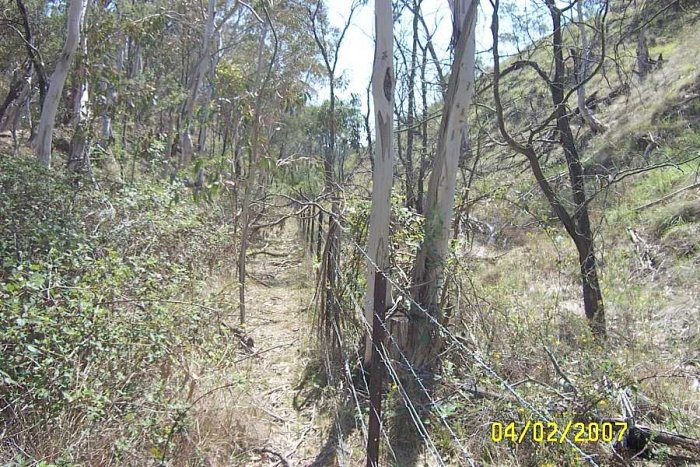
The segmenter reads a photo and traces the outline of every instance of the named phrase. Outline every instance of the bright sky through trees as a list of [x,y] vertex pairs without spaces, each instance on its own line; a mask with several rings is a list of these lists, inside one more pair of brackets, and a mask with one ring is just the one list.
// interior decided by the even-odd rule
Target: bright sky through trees
[[[369,0],[366,6],[360,8],[355,14],[340,50],[339,67],[348,86],[340,90],[340,96],[346,100],[353,92],[360,96],[363,109],[366,109],[365,93],[371,77],[374,49],[374,31],[373,0]],[[433,39],[436,52],[448,60],[448,50],[451,34],[451,21],[448,0],[423,0],[421,10],[431,31],[435,32]],[[491,12],[489,2],[481,2],[477,30],[477,53],[489,50],[491,41],[488,22]],[[337,28],[342,28],[348,15],[353,0],[333,0],[328,2],[331,24]],[[404,9],[401,30],[410,28],[410,12]],[[317,100],[322,101],[327,98],[327,85],[318,89]],[[521,0],[522,7],[532,2]],[[488,60],[488,54],[482,55],[482,59]]]
[[[374,49],[374,28],[373,1],[370,0],[366,6],[362,7],[355,13],[352,24],[340,49],[339,68],[348,84],[340,93],[343,98],[348,98],[352,92],[360,95],[363,107],[367,106],[364,98],[368,84],[371,78]],[[447,0],[424,0],[422,10],[426,18],[427,25],[436,31],[434,42],[438,53],[444,52],[446,57],[451,34],[450,15]],[[330,18],[332,25],[338,28],[342,27],[348,15],[353,0],[333,0],[328,3],[331,14]],[[404,14],[404,22],[409,21],[409,14]],[[322,101],[325,95],[321,94],[317,97]],[[325,88],[318,93],[325,92]]]

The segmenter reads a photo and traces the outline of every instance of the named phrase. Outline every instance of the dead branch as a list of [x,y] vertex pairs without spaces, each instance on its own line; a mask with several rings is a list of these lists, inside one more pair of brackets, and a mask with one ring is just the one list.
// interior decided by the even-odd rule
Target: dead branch
[[635,208],[635,211],[639,212],[662,203],[686,191],[700,187],[700,182],[698,182],[682,188],[661,198],[651,202]]
[[269,454],[278,458],[280,462],[284,467],[288,467],[290,466],[289,462],[285,456],[280,453],[270,448],[264,447],[262,448],[256,448],[252,451],[259,454]]

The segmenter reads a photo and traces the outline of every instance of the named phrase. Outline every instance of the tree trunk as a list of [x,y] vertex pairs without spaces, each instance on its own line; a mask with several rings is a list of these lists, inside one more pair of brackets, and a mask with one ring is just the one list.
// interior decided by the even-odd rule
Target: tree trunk
[[427,158],[428,148],[428,113],[429,109],[428,98],[428,83],[426,79],[427,57],[427,47],[423,49],[423,55],[421,65],[421,92],[422,112],[421,139],[421,150],[417,182],[416,207],[416,212],[422,214],[424,210],[423,208],[424,200],[424,185],[427,166],[428,162]]
[[88,150],[87,146],[88,120],[90,115],[89,102],[89,86],[87,76],[87,70],[85,62],[87,54],[87,38],[85,32],[86,15],[84,15],[81,24],[80,50],[81,54],[79,58],[79,67],[77,71],[77,89],[74,96],[73,111],[73,120],[72,125],[74,133],[71,140],[68,163],[69,170],[78,170],[83,167],[84,159]]
[[414,156],[415,112],[415,86],[417,66],[418,36],[419,14],[419,8],[420,2],[417,0],[413,0],[413,16],[412,43],[410,65],[408,80],[408,88],[407,129],[405,159],[406,181],[406,206],[410,208],[414,207],[416,203],[414,166],[413,161]]
[[468,139],[467,117],[473,92],[475,61],[475,27],[478,0],[455,0],[450,3],[454,20],[453,41],[455,45],[454,60],[451,70],[440,129],[437,152],[429,182],[425,210],[424,240],[421,245],[414,265],[412,281],[415,300],[423,309],[414,306],[410,313],[409,334],[410,346],[409,351],[412,364],[419,369],[430,369],[439,351],[438,335],[435,323],[442,319],[439,307],[439,293],[444,281],[444,270],[447,257],[449,237],[454,204],[456,179],[459,161]]
[[553,0],[547,0],[553,23],[554,75],[550,88],[556,115],[557,128],[567,163],[574,205],[574,220],[576,224],[574,240],[579,254],[585,313],[591,325],[592,330],[596,337],[603,338],[605,334],[604,306],[597,276],[597,265],[593,245],[593,237],[586,200],[585,182],[583,169],[570,125],[569,116],[566,107],[563,80],[565,69],[563,51],[563,41],[561,23],[561,12],[555,5]]
[[[392,5],[390,0],[376,0],[375,11],[376,46],[375,50],[372,81],[376,136],[372,190],[372,202],[369,223],[367,291],[365,297],[365,321],[369,326],[373,322],[375,277],[378,270],[386,274],[389,266],[389,230],[391,209],[390,200],[392,185],[394,160],[393,145],[393,111],[394,93],[393,32]],[[364,360],[367,365],[371,361],[371,336],[367,335]],[[386,303],[390,304],[390,287],[386,286]]]
[[588,76],[591,51],[589,45],[587,28],[584,22],[582,1],[577,1],[577,8],[578,25],[581,47],[581,52],[572,49],[572,56],[574,60],[574,73],[577,89],[577,105],[582,118],[594,133],[601,133],[607,131],[607,126],[600,121],[586,105],[586,92],[584,83]]
[[[250,206],[257,178],[257,160],[263,95],[269,76],[262,80],[262,58],[265,41],[268,31],[268,24],[265,23],[258,43],[256,73],[256,95],[248,154],[248,173],[246,177],[243,198],[240,221],[241,222],[239,260],[238,262],[239,284],[239,318],[241,326],[246,323],[246,297],[245,293],[246,281],[246,266],[250,217]],[[273,54],[272,60],[276,59]]]
[[38,51],[34,45],[33,33],[32,32],[27,11],[25,6],[22,0],[15,0],[22,17],[22,24],[25,35],[24,40],[28,55],[32,63],[37,76],[37,83],[39,88],[40,104],[40,108],[43,108],[47,87],[46,73],[44,67],[43,61],[42,61]]
[[206,21],[203,29],[200,55],[196,63],[191,79],[187,96],[182,108],[182,121],[180,137],[180,147],[181,145],[180,161],[181,165],[186,165],[190,163],[194,154],[194,148],[191,135],[191,122],[200,86],[209,64],[210,60],[208,56],[211,42],[214,30],[214,22],[215,16],[216,0],[209,0],[208,4]]
[[636,54],[637,72],[642,81],[648,73],[651,67],[650,62],[649,52],[647,42],[645,35],[642,30],[638,35],[636,50]]
[[36,155],[48,168],[51,164],[52,136],[60,99],[68,72],[80,38],[80,28],[87,5],[87,0],[70,0],[68,12],[66,41],[51,78],[49,88],[42,108],[40,120],[34,147]]
[[31,84],[32,66],[30,62],[26,67],[24,73],[20,74],[18,69],[13,78],[8,93],[0,106],[0,132],[5,131],[10,128],[15,119],[15,116],[21,111],[22,105],[27,94],[27,91],[31,89]]

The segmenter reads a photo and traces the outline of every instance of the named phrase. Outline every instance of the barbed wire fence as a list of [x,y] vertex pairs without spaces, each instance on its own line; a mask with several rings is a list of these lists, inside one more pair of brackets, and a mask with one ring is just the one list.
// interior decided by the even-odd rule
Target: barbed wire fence
[[[352,308],[352,313],[344,313],[343,322],[339,320],[332,322],[333,335],[340,352],[332,356],[329,351],[323,355],[324,365],[330,383],[347,392],[347,399],[352,406],[364,443],[368,442],[368,428],[364,418],[375,408],[368,404],[370,386],[367,376],[373,369],[365,367],[360,348],[365,336],[372,334],[372,324],[364,316],[363,291],[349,285],[348,275],[365,275],[363,265],[370,264],[391,286],[396,306],[403,300],[435,326],[443,341],[459,351],[450,353],[467,367],[477,367],[487,379],[507,393],[520,408],[526,411],[530,420],[548,423],[556,419],[547,409],[539,407],[525,398],[508,378],[501,375],[480,351],[476,338],[471,334],[471,345],[467,345],[465,337],[456,334],[415,301],[411,293],[394,279],[389,271],[382,271],[347,227],[347,223],[338,218],[333,220],[340,229],[344,247],[354,259],[350,261],[357,270],[345,271],[339,263],[335,265],[337,277],[346,279],[341,281],[342,293],[334,293],[333,298],[338,309]],[[401,419],[410,422],[413,432],[435,465],[479,465],[459,427],[455,427],[441,408],[440,402],[425,382],[426,377],[412,364],[386,320],[379,320],[386,340],[372,343],[388,376],[388,385],[390,392],[403,407],[407,416]],[[311,255],[315,253],[318,260],[323,249],[320,240],[327,232],[323,227],[323,216],[330,220],[333,216],[317,199],[297,200],[301,230]],[[382,445],[388,453],[385,458],[397,465],[402,453],[397,453],[392,438],[398,433],[392,433],[385,416],[380,426]],[[450,438],[450,451],[458,453],[458,459],[453,459],[444,447],[444,440],[436,440],[427,423],[427,416],[435,417]],[[557,437],[590,466],[598,466],[595,456],[588,453],[568,438],[557,425]],[[340,409],[334,411],[336,436],[342,457],[344,439],[347,435],[340,422]],[[320,216],[321,222],[314,222],[311,218]],[[414,392],[405,386],[409,381]],[[373,414],[381,419],[379,411]],[[319,277],[323,277],[323,271],[319,271]]]

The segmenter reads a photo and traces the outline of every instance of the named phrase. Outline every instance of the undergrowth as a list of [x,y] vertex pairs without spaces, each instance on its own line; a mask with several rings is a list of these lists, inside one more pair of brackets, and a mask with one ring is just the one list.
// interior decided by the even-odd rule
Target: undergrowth
[[231,246],[231,231],[216,206],[193,203],[182,185],[166,183],[120,185],[108,190],[94,190],[82,176],[47,170],[30,159],[0,157],[0,436],[0,462],[20,465],[48,461],[57,464],[143,463],[149,460],[167,460],[188,420],[184,412],[191,400],[193,380],[186,369],[194,359],[216,367],[231,338],[224,333],[216,308],[193,303],[207,273],[220,267]]

